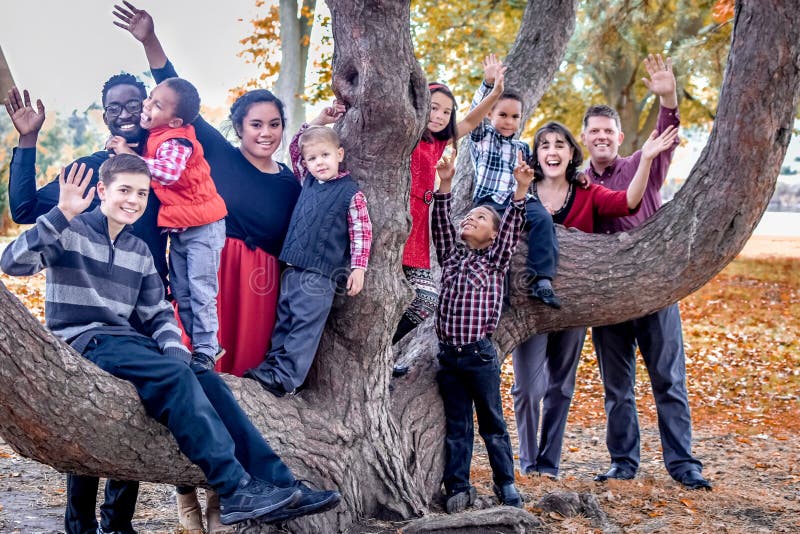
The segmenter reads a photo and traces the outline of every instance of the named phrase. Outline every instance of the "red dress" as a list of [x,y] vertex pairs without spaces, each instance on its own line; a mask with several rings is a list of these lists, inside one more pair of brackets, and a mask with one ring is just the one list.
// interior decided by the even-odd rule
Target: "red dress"
[[444,140],[433,139],[432,143],[421,140],[411,155],[411,186],[409,203],[412,222],[412,228],[404,248],[402,264],[408,267],[430,269],[430,208],[436,173],[435,166],[443,154],[448,141]]

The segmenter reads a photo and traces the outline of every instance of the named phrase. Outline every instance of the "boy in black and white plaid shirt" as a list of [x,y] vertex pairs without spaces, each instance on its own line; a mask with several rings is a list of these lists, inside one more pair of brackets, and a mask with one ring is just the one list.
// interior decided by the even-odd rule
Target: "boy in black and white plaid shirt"
[[[505,90],[485,120],[471,132],[469,146],[475,173],[476,185],[472,200],[476,206],[489,205],[501,214],[508,206],[516,184],[513,171],[518,162],[518,152],[524,162],[528,162],[532,155],[529,144],[514,138],[520,128],[522,115],[522,97],[513,91]],[[527,224],[530,230],[527,266],[532,282],[530,296],[553,308],[560,308],[560,301],[553,291],[551,282],[556,272],[558,257],[558,246],[551,214],[544,205],[529,195],[525,206]],[[503,66],[492,53],[484,61],[484,79],[471,104],[471,109],[477,106],[491,91],[498,72]]]

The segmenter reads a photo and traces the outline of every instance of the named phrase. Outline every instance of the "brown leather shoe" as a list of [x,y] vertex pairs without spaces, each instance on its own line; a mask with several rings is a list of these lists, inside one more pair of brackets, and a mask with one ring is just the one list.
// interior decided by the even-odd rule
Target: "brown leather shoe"
[[192,492],[184,494],[177,493],[177,504],[179,523],[181,531],[187,534],[204,534],[201,508],[197,498],[197,493],[195,488]]

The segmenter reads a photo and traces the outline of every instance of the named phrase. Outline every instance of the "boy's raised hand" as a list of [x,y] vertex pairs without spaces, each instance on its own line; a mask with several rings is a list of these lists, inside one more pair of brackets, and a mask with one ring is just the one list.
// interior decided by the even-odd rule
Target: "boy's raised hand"
[[86,165],[82,163],[80,165],[72,164],[69,169],[62,168],[59,175],[59,196],[58,207],[67,219],[70,220],[84,211],[90,206],[95,194],[95,187],[90,188],[88,192],[84,195],[90,182],[94,171],[90,169],[86,173]]
[[[16,87],[12,87],[8,92],[7,97],[4,101],[5,108],[15,128],[19,134],[21,139],[20,146],[24,148],[30,148],[30,146],[23,146],[23,138],[36,137],[41,129],[45,118],[45,108],[41,100],[37,98],[35,111],[32,105],[29,92],[24,89],[22,97]],[[31,146],[36,146],[34,142]]]
[[348,279],[347,284],[348,296],[354,296],[358,294],[363,289],[364,281],[364,269],[358,268],[352,269],[352,271]]
[[455,173],[455,154],[449,154],[445,153],[437,163],[435,167],[441,182],[451,182]]
[[117,26],[126,30],[132,34],[137,40],[143,43],[155,35],[153,19],[147,11],[138,9],[132,4],[126,0],[123,0],[124,7],[117,4],[114,5],[113,15],[120,20],[112,22]]
[[489,85],[494,85],[498,75],[502,68],[503,73],[505,70],[501,61],[498,60],[495,54],[490,54],[483,60],[484,78],[485,82]]
[[534,171],[525,160],[521,151],[517,151],[517,164],[513,171],[514,177],[517,183],[516,192],[514,198],[516,201],[524,198],[534,178]]
[[641,148],[642,158],[652,160],[661,153],[673,146],[678,136],[678,129],[674,126],[669,126],[658,136],[656,129],[652,132]]
[[332,105],[324,108],[317,117],[309,123],[313,125],[326,125],[334,123],[346,113],[346,106],[339,100],[335,100]]

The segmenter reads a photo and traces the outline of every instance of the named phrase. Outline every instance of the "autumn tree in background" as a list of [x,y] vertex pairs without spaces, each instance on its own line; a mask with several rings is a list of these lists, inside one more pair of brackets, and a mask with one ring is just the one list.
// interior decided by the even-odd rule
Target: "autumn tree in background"
[[[263,70],[257,78],[248,82],[244,89],[259,87],[268,87],[284,102],[287,119],[286,132],[296,132],[305,119],[306,101],[315,102],[330,97],[330,50],[325,53],[318,52],[330,46],[330,31],[325,32],[321,41],[312,45],[311,35],[315,22],[324,28],[329,27],[329,17],[315,15],[317,0],[280,0],[279,5],[271,4],[265,16],[252,20],[253,33],[240,41],[247,48],[240,54]],[[313,61],[313,68],[321,75],[315,86],[307,86],[307,72],[310,53],[316,53],[319,57]],[[266,0],[256,0],[256,7],[264,7]]]

